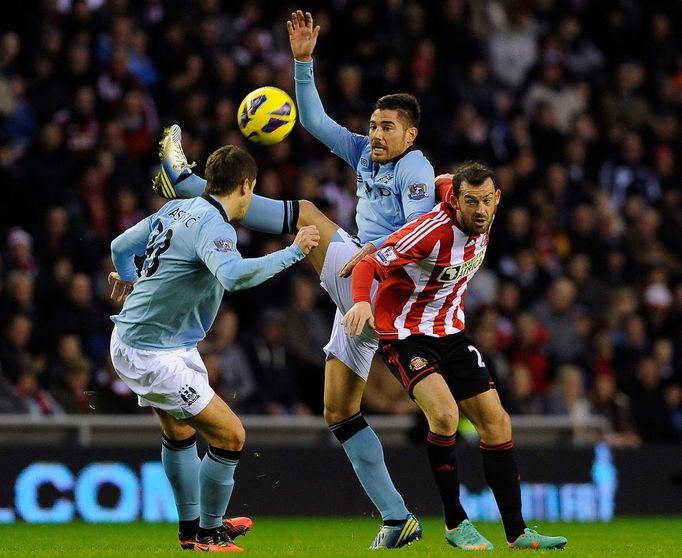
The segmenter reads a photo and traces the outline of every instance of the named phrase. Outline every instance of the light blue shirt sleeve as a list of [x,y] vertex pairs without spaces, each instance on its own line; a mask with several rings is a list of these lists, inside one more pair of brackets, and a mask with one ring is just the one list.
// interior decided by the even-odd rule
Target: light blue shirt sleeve
[[132,227],[114,239],[111,244],[111,254],[114,265],[122,280],[127,281],[134,281],[137,277],[137,269],[135,265],[134,257],[144,255],[151,230],[151,225],[154,214],[142,220]]
[[411,221],[418,217],[431,211],[436,204],[435,195],[435,177],[433,167],[425,157],[411,157],[407,156],[398,163],[396,171],[396,182],[401,186],[401,199],[406,223]]
[[335,154],[343,159],[352,167],[356,167],[364,147],[368,144],[369,140],[367,136],[353,133],[333,120],[326,114],[314,82],[312,61],[306,62],[295,60],[295,88],[300,122],[311,134],[323,143]]
[[225,290],[232,292],[257,286],[281,271],[303,259],[305,255],[297,245],[293,244],[283,249],[261,257],[244,259],[236,248],[237,240],[235,228],[228,224],[223,222],[218,224],[212,223],[205,224],[198,232],[196,243],[197,254],[219,281]]

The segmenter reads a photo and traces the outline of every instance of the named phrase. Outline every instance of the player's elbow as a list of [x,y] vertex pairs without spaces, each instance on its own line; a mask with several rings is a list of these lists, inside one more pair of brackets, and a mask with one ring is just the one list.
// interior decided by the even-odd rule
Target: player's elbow
[[121,234],[119,236],[113,239],[110,244],[110,251],[113,259],[120,256],[124,254],[124,241]]
[[234,292],[246,289],[255,286],[252,282],[253,277],[254,273],[249,273],[242,276],[233,277],[223,276],[219,278],[220,282],[225,290],[228,292]]

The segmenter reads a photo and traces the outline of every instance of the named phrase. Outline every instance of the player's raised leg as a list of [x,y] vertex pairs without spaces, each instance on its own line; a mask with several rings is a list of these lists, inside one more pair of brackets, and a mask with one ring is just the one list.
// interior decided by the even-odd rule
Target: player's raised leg
[[518,468],[514,457],[512,437],[511,420],[501,404],[496,389],[491,389],[476,396],[459,401],[460,410],[472,421],[481,438],[480,446],[482,455],[485,477],[495,497],[503,522],[509,548],[544,549],[562,549],[568,542],[564,536],[545,536],[527,527],[523,519],[521,505],[521,495]]
[[[277,234],[294,233],[301,227],[307,225],[316,225],[320,234],[320,243],[308,257],[319,275],[321,270],[328,245],[339,227],[329,219],[310,202],[293,200],[276,200],[253,194],[248,212],[240,222],[248,228],[262,232]],[[165,130],[160,145],[159,155],[161,162],[160,170],[153,179],[153,187],[156,193],[166,199],[197,197],[202,194],[206,186],[206,180],[195,174],[192,170],[195,164],[189,164],[182,148],[182,130],[175,124]]]

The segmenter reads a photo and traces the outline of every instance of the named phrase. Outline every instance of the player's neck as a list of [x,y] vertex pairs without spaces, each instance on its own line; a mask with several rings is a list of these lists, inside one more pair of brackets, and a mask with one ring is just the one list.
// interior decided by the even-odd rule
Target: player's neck
[[237,198],[234,194],[221,195],[211,194],[211,196],[219,202],[223,207],[228,218],[228,220],[232,221],[234,216],[239,212],[237,210],[239,202]]

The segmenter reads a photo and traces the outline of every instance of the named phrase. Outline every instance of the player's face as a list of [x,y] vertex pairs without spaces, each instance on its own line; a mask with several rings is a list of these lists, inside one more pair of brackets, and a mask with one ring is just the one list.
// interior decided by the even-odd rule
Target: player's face
[[407,127],[403,120],[399,120],[399,116],[398,111],[389,109],[380,110],[376,109],[371,116],[369,127],[369,136],[371,148],[371,157],[374,162],[382,164],[400,155],[413,145],[417,134],[417,129],[414,127]]
[[493,179],[489,178],[479,185],[472,185],[466,182],[461,183],[459,195],[452,197],[452,204],[456,210],[460,228],[469,235],[477,235],[487,232],[492,222],[502,192],[494,187]]

